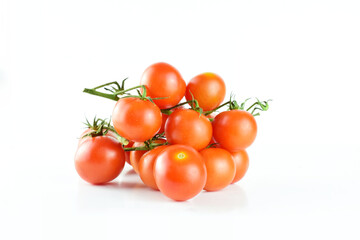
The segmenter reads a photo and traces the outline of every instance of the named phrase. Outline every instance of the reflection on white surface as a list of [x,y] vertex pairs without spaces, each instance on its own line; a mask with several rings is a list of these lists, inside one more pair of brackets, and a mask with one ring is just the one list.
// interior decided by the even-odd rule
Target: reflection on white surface
[[224,189],[214,192],[209,192],[203,191],[193,199],[182,202],[176,202],[166,197],[160,192],[152,189],[143,184],[138,175],[132,170],[125,169],[125,173],[117,180],[103,185],[92,185],[80,180],[78,184],[77,201],[77,209],[84,213],[88,211],[93,212],[101,212],[117,209],[127,208],[137,204],[142,209],[154,209],[154,205],[157,211],[165,210],[161,208],[157,209],[157,207],[172,206],[171,208],[187,209],[188,211],[199,212],[207,212],[211,213],[231,211],[237,209],[241,209],[247,206],[247,198],[244,190],[236,184],[230,185]]

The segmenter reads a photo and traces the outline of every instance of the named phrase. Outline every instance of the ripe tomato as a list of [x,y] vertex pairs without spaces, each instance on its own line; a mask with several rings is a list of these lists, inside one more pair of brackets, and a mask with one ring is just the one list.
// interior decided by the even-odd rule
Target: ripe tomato
[[87,139],[79,146],[75,155],[75,167],[77,171],[81,178],[90,183],[95,184],[101,184],[106,183],[116,178],[120,173],[124,167],[125,162],[125,158],[124,151],[121,144],[118,141],[111,137],[105,136],[100,136]]
[[[132,151],[125,151],[125,161],[130,165],[131,165],[130,160],[130,152]],[[128,144],[123,147],[128,148],[129,148],[133,146],[134,142],[130,141],[129,142]]]
[[203,158],[201,156],[196,150],[191,147],[183,145],[173,145],[167,147],[160,153],[155,161],[154,168],[154,173],[155,181],[160,191],[169,198],[179,201],[185,201],[199,194],[205,185],[206,181],[206,170]]
[[190,146],[198,150],[205,148],[211,140],[212,136],[212,126],[210,121],[203,115],[193,110],[187,109],[178,109],[171,114],[168,118],[165,125],[165,134],[169,143],[172,144],[181,144]]
[[154,100],[155,104],[160,107],[158,108],[164,109],[172,107],[179,103],[182,98],[184,97],[186,88],[186,84],[178,71],[172,66],[166,63],[159,62],[161,63],[156,63],[148,67],[144,72],[141,78],[141,85],[146,85],[147,95],[152,98],[167,97],[163,99]]
[[235,177],[234,178],[232,182],[233,183],[235,183],[242,179],[245,174],[246,173],[249,166],[249,158],[247,152],[244,150],[240,150],[236,152],[230,152],[232,156],[235,163],[236,169]]
[[192,94],[197,101],[198,101],[199,105],[204,111],[208,111],[214,109],[220,105],[225,98],[226,90],[225,84],[221,77],[213,73],[203,73],[191,79],[187,86],[186,91],[186,96],[187,101],[192,100]]
[[[132,166],[135,172],[139,174],[139,164],[140,158],[149,150],[145,150],[143,151],[130,151],[130,163]],[[141,147],[146,145],[142,142],[135,142],[132,147]],[[165,143],[166,141],[162,139],[158,139],[160,140],[155,140],[154,143]]]
[[[148,151],[146,150],[142,151],[130,151],[130,152],[129,156],[130,164],[133,168],[136,173],[139,173],[138,166],[138,162],[139,164],[140,158]],[[142,147],[146,145],[142,142],[135,142],[132,147]]]
[[230,184],[233,180],[235,175],[235,164],[231,154],[227,151],[221,148],[208,148],[201,151],[200,154],[202,155],[205,162],[207,173],[207,178],[206,183],[204,189],[208,191],[216,191],[224,188]]
[[161,127],[157,133],[159,134],[163,133],[165,129],[165,125],[166,121],[167,120],[169,115],[168,115],[164,113],[162,113],[162,122]]
[[159,153],[169,146],[163,145],[165,146],[160,146],[153,149],[145,153],[140,159],[138,166],[139,171],[139,175],[143,182],[148,186],[156,190],[158,190],[158,188],[155,181],[153,170],[154,163]]
[[153,103],[149,101],[133,97],[119,99],[118,100],[113,111],[112,117],[112,121],[115,129],[121,136],[129,140],[139,142],[143,142],[153,137],[157,133],[161,126],[162,117],[160,109]]
[[213,135],[216,142],[229,151],[236,151],[244,149],[248,147],[252,144],[256,137],[257,131],[257,125],[254,117],[249,113],[245,111],[241,110],[232,110],[230,111],[226,111],[221,113],[216,116],[213,122]]

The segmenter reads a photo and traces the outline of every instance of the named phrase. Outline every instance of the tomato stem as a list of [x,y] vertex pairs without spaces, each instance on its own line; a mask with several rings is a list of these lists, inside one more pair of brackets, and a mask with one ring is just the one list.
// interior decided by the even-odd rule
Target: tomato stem
[[110,99],[116,101],[120,100],[119,99],[119,97],[113,94],[111,94],[103,93],[94,89],[89,89],[85,88],[83,91],[83,92],[98,96]]
[[224,104],[222,104],[216,108],[212,110],[208,111],[205,112],[204,115],[207,116],[221,108],[231,103],[231,101],[229,101],[225,102]]
[[145,151],[150,150],[156,147],[166,145],[169,143],[167,142],[163,143],[151,143],[147,145],[140,147],[136,147],[124,148],[124,151]]

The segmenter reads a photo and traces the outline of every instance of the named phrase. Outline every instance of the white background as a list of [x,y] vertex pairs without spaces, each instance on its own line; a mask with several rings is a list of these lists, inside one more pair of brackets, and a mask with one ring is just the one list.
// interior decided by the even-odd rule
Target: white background
[[[68,0],[58,1],[35,1],[0,0],[0,7],[0,180],[1,184],[0,199],[0,239],[232,239],[359,239],[360,191],[360,128],[359,99],[360,63],[360,1],[325,1],[314,0],[292,1],[121,1],[117,0],[91,1]],[[78,177],[72,164],[78,137],[83,130],[84,117],[109,117],[115,102],[82,93],[83,88],[129,77],[128,87],[137,85],[144,68],[158,61],[168,62],[178,69],[186,81],[201,72],[212,71],[222,76],[227,85],[227,95],[234,92],[239,100],[256,96],[262,99],[272,98],[270,110],[258,117],[258,138],[249,149],[250,167],[246,177],[238,183],[218,192],[201,194],[188,202],[173,202],[159,193],[144,187],[140,180],[126,168],[113,184],[106,186],[91,186]]]

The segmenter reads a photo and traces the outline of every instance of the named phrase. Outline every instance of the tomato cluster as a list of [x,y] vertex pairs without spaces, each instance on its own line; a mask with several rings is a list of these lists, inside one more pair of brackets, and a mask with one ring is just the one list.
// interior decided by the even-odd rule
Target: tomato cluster
[[[161,192],[169,198],[179,201],[187,200],[199,194],[202,190],[211,191],[217,191],[243,178],[249,166],[249,158],[245,149],[254,142],[257,132],[257,125],[255,119],[255,110],[267,111],[269,102],[258,100],[247,109],[245,107],[246,100],[240,104],[230,98],[228,102],[222,104],[226,93],[225,84],[221,77],[213,73],[203,73],[191,79],[187,85],[177,70],[172,66],[166,63],[156,63],[147,68],[141,78],[140,85],[124,90],[124,83],[111,82],[92,89],[84,89],[85,92],[117,101],[112,114],[112,126],[107,120],[95,119],[92,125],[87,121],[88,129],[82,134],[75,157],[75,168],[82,179],[93,184],[104,184],[116,178],[121,172],[126,162],[130,164],[146,185]],[[216,111],[226,106],[227,110],[215,115]],[[138,93],[133,95],[128,92],[135,89]],[[179,103],[183,97],[187,98],[185,102]],[[107,93],[98,90],[103,87]]]

